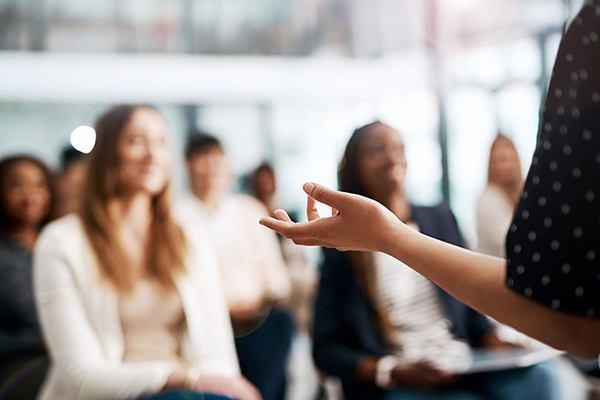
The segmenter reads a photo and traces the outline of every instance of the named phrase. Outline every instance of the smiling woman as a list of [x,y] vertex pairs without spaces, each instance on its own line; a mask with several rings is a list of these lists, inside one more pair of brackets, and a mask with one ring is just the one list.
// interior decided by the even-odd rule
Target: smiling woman
[[127,105],[112,108],[100,117],[95,126],[98,138],[89,160],[89,171],[80,211],[57,220],[45,229],[35,250],[34,285],[43,332],[51,355],[52,367],[42,393],[41,399],[73,399],[81,397],[89,399],[121,399],[148,396],[155,398],[205,398],[202,391],[245,400],[259,399],[257,392],[239,373],[232,332],[215,262],[199,231],[188,224],[175,222],[170,213],[170,182],[171,154],[166,123],[155,108],[144,105]]
[[[164,285],[170,285],[171,274],[182,270],[185,247],[182,233],[169,216],[170,200],[169,180],[171,157],[167,136],[167,129],[164,118],[151,106],[122,106],[114,108],[97,122],[98,141],[90,162],[87,185],[84,189],[81,210],[81,219],[87,235],[99,261],[99,266],[104,277],[121,290],[129,291],[140,272],[134,266],[140,267],[143,262],[140,258],[145,249],[133,246],[143,246],[145,240],[150,240],[148,248],[150,252],[146,261],[154,276]],[[139,192],[153,194],[152,218],[141,232],[134,232],[129,224],[117,225],[111,220],[113,216],[122,212],[123,199],[139,199]],[[121,244],[122,236],[132,240],[124,240]]]
[[[293,224],[283,210],[276,212],[277,218],[265,219],[261,222],[301,244],[365,251],[380,251],[388,253],[439,285],[448,292],[472,307],[551,345],[580,355],[597,355],[600,351],[600,315],[599,246],[600,222],[598,211],[600,192],[598,169],[600,162],[600,70],[596,67],[600,61],[600,42],[598,29],[600,18],[600,0],[588,0],[569,28],[561,44],[544,110],[537,150],[506,243],[507,260],[482,255],[455,247],[426,236],[405,225],[382,204],[354,194],[336,192],[315,184],[306,184],[304,188],[308,196],[307,208],[309,223]],[[314,210],[317,200],[335,208],[332,217],[320,218]]]
[[[503,387],[506,398],[524,397],[550,400],[558,398],[553,368],[548,364],[507,373],[493,372],[479,375],[477,384],[453,373],[453,366],[470,357],[474,347],[491,352],[505,350],[513,345],[500,340],[495,329],[484,316],[475,312],[397,260],[379,252],[337,252],[329,249],[324,251],[320,283],[315,307],[313,352],[316,365],[327,374],[341,379],[346,399],[382,399],[475,398],[493,398],[498,387]],[[402,136],[389,125],[377,121],[355,130],[346,147],[339,171],[340,190],[376,199],[387,208],[401,221],[414,230],[461,247],[465,245],[455,217],[445,204],[426,207],[413,204],[406,195],[406,173],[408,165]]]
[[[0,276],[0,353],[0,398],[18,398],[33,396],[42,376],[27,376],[27,385],[20,385],[21,371],[38,364],[35,360],[45,355],[35,304],[31,278],[32,274],[32,250],[37,240],[39,232],[51,216],[54,200],[51,175],[47,167],[39,160],[30,156],[14,156],[0,160]],[[18,391],[22,387],[26,392]]]

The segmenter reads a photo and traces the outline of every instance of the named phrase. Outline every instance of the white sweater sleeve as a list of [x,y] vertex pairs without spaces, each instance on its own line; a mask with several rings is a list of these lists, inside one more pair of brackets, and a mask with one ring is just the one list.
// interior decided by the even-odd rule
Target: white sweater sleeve
[[78,394],[79,399],[128,399],[160,391],[171,373],[173,365],[169,363],[110,363],[105,357],[96,333],[90,324],[83,303],[80,289],[76,285],[72,270],[69,265],[68,254],[60,247],[72,245],[64,235],[47,231],[40,237],[34,253],[34,289],[44,337],[51,357],[53,371],[61,382],[61,385]]

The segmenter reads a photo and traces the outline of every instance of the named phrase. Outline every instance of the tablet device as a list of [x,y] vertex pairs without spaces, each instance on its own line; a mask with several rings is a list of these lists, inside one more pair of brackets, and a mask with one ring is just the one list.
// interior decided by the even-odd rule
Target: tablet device
[[470,358],[464,361],[456,362],[455,364],[448,366],[448,371],[457,374],[470,374],[496,371],[527,367],[552,359],[564,353],[549,347],[540,347],[542,348],[520,349],[506,349],[498,350],[474,349],[471,354]]

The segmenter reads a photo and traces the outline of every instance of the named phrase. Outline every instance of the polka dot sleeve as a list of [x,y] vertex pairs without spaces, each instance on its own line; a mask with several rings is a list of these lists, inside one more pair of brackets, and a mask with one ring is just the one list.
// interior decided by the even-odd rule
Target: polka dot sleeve
[[545,103],[537,146],[523,193],[507,237],[506,250],[508,261],[506,284],[514,291],[556,310],[594,318],[600,318],[600,0],[588,0],[580,13],[572,23],[561,43],[548,94]]

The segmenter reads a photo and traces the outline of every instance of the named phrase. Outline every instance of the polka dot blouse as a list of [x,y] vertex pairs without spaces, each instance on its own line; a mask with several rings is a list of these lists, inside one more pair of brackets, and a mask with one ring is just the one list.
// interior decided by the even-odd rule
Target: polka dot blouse
[[588,0],[569,28],[561,43],[548,94],[545,103],[536,149],[523,193],[507,237],[506,248],[508,263],[506,283],[514,291],[556,310],[594,318],[600,318],[600,0]]

